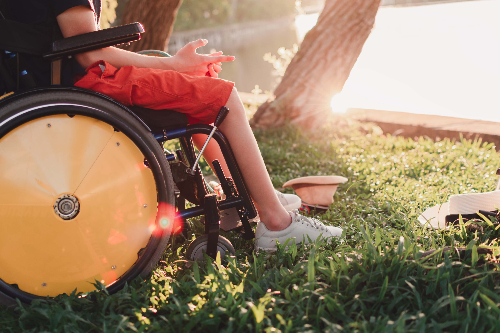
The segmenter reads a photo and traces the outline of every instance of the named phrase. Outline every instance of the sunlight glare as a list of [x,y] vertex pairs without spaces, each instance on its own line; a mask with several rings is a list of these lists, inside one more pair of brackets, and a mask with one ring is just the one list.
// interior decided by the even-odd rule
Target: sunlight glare
[[348,100],[347,95],[341,92],[333,97],[331,100],[330,105],[333,113],[346,113],[349,108],[353,106],[351,104],[350,106],[350,101]]
[[317,22],[319,15],[319,13],[315,14],[303,15],[297,15],[295,19],[295,24],[297,33],[297,37],[300,43],[303,40],[307,32],[315,26]]

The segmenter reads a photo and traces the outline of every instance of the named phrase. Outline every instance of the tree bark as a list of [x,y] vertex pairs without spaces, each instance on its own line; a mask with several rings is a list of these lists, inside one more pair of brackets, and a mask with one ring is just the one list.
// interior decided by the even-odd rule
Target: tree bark
[[172,31],[178,9],[183,0],[129,0],[123,14],[122,20],[122,24],[126,24],[136,22],[142,23],[146,31],[142,36],[141,40],[132,43],[128,46],[124,46],[125,49],[136,52],[142,50],[158,50],[167,51],[168,41]]
[[297,53],[289,65],[281,82],[274,92],[275,99],[260,106],[251,121],[253,127],[267,128],[285,125],[287,121],[305,129],[317,128],[331,112],[330,102],[333,96],[341,91],[373,27],[375,19],[381,0],[326,0],[325,6],[316,25],[305,37]]

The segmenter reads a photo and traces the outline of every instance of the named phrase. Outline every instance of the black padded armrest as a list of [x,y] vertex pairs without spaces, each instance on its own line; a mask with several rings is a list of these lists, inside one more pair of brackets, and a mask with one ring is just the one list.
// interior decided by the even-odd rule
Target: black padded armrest
[[140,38],[140,34],[144,32],[143,26],[139,23],[133,23],[125,25],[102,30],[66,38],[53,42],[51,52],[44,54],[43,58],[50,60],[53,60],[76,54],[90,51],[106,47],[139,40]]

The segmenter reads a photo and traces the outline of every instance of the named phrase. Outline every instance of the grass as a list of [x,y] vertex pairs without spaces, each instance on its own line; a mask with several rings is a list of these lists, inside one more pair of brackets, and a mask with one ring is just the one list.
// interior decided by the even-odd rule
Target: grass
[[[147,281],[135,281],[117,294],[98,293],[93,300],[64,295],[53,301],[39,301],[13,309],[0,308],[0,332],[208,332],[352,332],[477,332],[500,331],[500,274],[496,256],[478,255],[477,248],[489,246],[497,255],[499,231],[484,221],[482,229],[474,230],[461,226],[443,231],[432,231],[419,225],[417,217],[426,207],[446,201],[450,194],[492,191],[496,181],[495,171],[500,164],[500,158],[491,144],[465,140],[458,142],[443,141],[435,142],[425,138],[415,140],[370,134],[370,130],[331,133],[325,128],[309,139],[291,128],[256,133],[261,148],[276,188],[291,178],[308,175],[344,175],[350,180],[339,188],[329,211],[319,217],[332,225],[341,226],[345,231],[342,237],[330,244],[320,241],[307,246],[288,243],[271,256],[253,253],[253,242],[241,240],[234,234],[226,234],[237,249],[237,254],[226,263],[212,262],[190,265],[182,255],[190,241],[178,238],[168,249],[164,259]],[[468,248],[462,252],[440,252],[422,258],[420,252],[440,248],[458,246]]]

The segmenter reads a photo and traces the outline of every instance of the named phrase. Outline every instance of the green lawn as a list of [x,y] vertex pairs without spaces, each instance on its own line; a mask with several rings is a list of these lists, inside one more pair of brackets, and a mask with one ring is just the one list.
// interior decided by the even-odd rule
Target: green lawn
[[[261,148],[276,187],[280,187],[287,179],[308,175],[342,175],[349,178],[349,182],[340,186],[329,211],[319,217],[329,224],[343,227],[345,234],[330,245],[320,241],[307,247],[288,243],[287,251],[282,246],[275,255],[254,254],[252,242],[237,239],[235,234],[226,235],[237,248],[237,255],[224,266],[218,263],[188,265],[182,255],[190,240],[178,239],[168,249],[166,256],[148,282],[137,281],[115,295],[99,294],[94,301],[64,295],[55,301],[41,301],[16,309],[0,308],[0,332],[110,332],[133,331],[176,332],[185,331],[208,332],[317,332],[332,331],[393,332],[475,332],[500,331],[500,275],[496,258],[477,254],[477,246],[497,247],[499,231],[484,221],[481,228],[459,227],[444,231],[432,231],[421,227],[416,218],[428,206],[446,201],[450,194],[492,191],[496,182],[495,170],[500,166],[500,158],[492,145],[464,140],[460,142],[417,140],[371,135],[370,131],[322,130],[309,140],[291,128],[257,133]],[[422,258],[418,252],[442,248],[446,246],[465,246],[468,251],[439,253]]]

